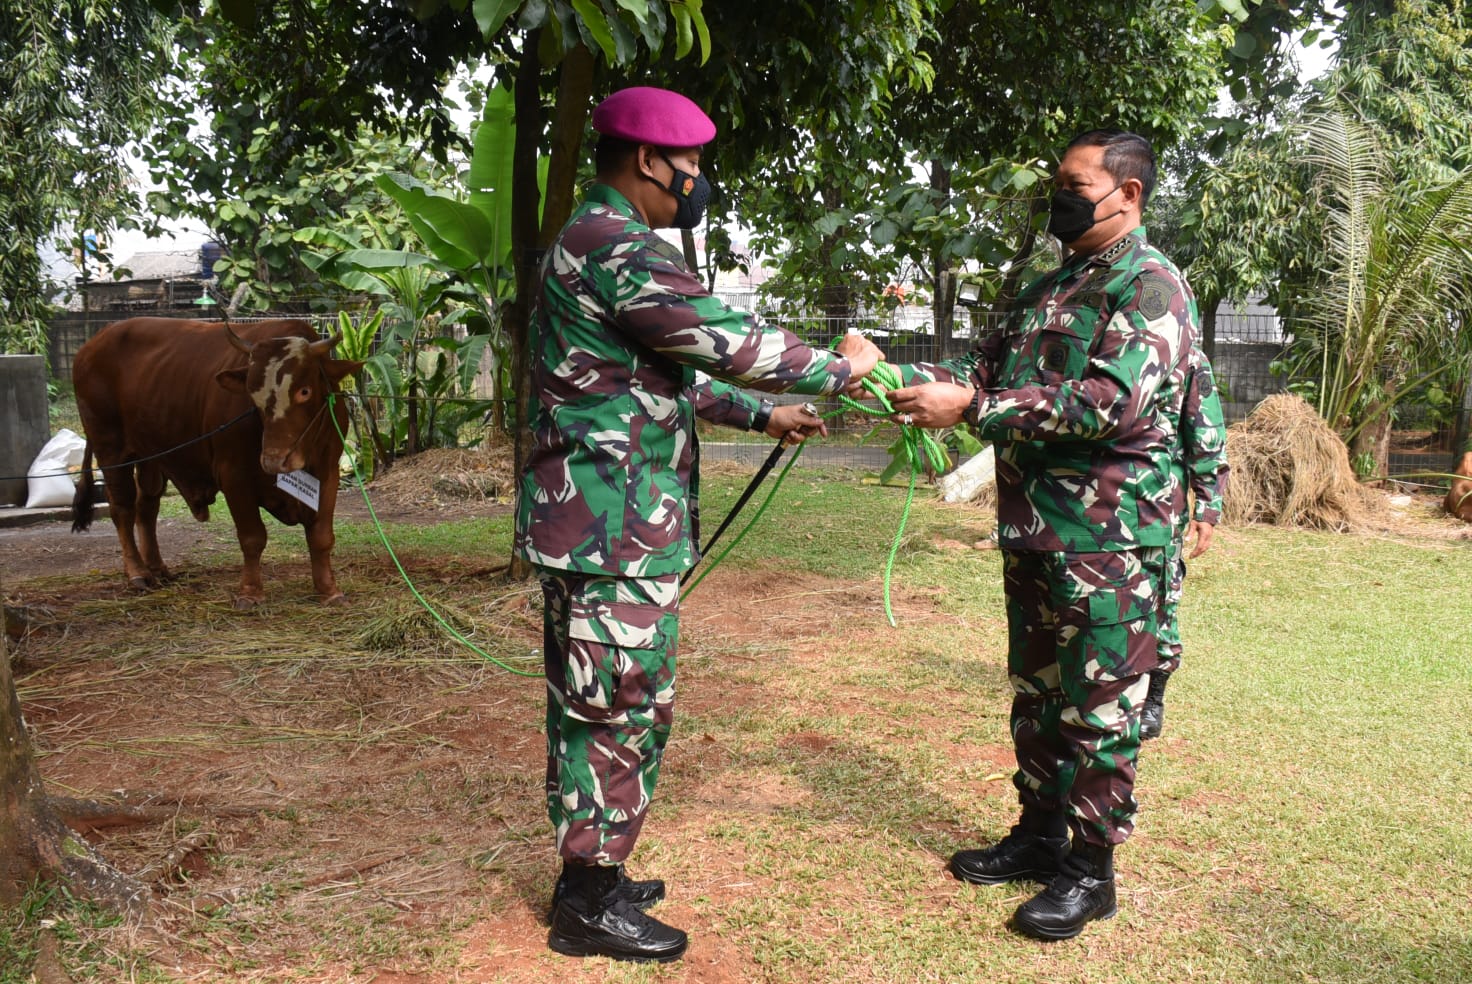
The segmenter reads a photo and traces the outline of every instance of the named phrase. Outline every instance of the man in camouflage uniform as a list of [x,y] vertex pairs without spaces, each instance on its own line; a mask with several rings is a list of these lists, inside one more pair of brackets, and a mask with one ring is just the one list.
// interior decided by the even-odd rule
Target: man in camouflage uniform
[[[1222,511],[1222,499],[1229,470],[1225,450],[1226,427],[1210,361],[1197,344],[1189,352],[1190,363],[1178,432],[1178,452],[1174,462],[1193,495],[1190,511],[1181,514],[1168,562],[1170,581],[1159,614],[1159,666],[1152,671],[1140,718],[1140,737],[1142,741],[1158,737],[1163,730],[1165,686],[1171,674],[1180,666],[1183,647],[1177,618],[1186,570],[1186,561],[1204,554],[1210,545]],[[1187,541],[1194,541],[1187,555]]]
[[904,367],[905,387],[888,394],[902,422],[937,428],[965,420],[997,447],[998,523],[1009,630],[1009,673],[1014,692],[1012,719],[1021,820],[1001,842],[984,850],[956,852],[949,867],[957,877],[984,885],[1038,878],[1048,887],[1018,909],[1011,924],[1022,933],[1044,939],[1067,939],[1116,911],[1112,854],[1134,829],[1139,713],[1151,672],[1157,665],[1158,608],[1168,582],[1168,556],[1185,500],[1179,469],[1173,465],[1187,372],[1198,323],[1195,301],[1177,269],[1147,242],[1140,216],[1154,184],[1154,157],[1146,140],[1122,131],[1093,131],[1074,138],[1057,169],[1049,228],[1071,251],[1058,269],[1026,287],[1004,325],[967,357],[950,363]]
[[693,102],[668,90],[640,87],[615,92],[595,108],[597,181],[552,244],[542,263],[538,306],[532,323],[531,451],[519,488],[515,550],[538,569],[543,588],[548,750],[547,805],[564,868],[554,893],[548,945],[557,952],[645,961],[673,961],[686,949],[687,936],[642,911],[664,896],[662,881],[632,881],[622,874],[649,807],[672,722],[680,574],[698,560],[692,509],[697,479],[695,418],[800,437],[822,426],[800,408],[756,404],[728,382],[773,392],[835,393],[874,368],[880,352],[863,338],[846,339],[839,354],[807,347],[796,336],[724,306],[685,268],[681,253],[652,230],[697,224],[710,191],[699,171],[700,147],[714,136],[715,126]]

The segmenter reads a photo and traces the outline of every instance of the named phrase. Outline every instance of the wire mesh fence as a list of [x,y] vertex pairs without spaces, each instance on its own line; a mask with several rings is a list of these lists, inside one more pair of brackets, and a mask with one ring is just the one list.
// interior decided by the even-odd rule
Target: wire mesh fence
[[[786,312],[753,294],[722,296],[731,306],[757,311],[764,320],[790,330],[808,344],[827,348],[848,331],[863,332],[881,347],[890,363],[938,362],[964,355],[985,333],[1000,326],[1000,315],[959,309],[952,332],[943,338],[934,332],[932,311],[911,307],[847,318],[831,318]],[[1247,305],[1238,310],[1224,310],[1216,321],[1213,364],[1228,424],[1241,420],[1266,396],[1286,390],[1286,379],[1272,370],[1286,349],[1281,323],[1270,307]],[[830,438],[805,450],[801,464],[849,467],[870,470],[884,467],[890,459],[889,448],[900,439],[899,428],[883,419],[845,410],[836,399],[752,392],[780,403],[814,402],[828,418]],[[1429,420],[1423,408],[1402,409],[1396,426],[1415,435],[1401,441],[1390,453],[1390,473],[1445,472],[1453,468],[1456,441],[1465,440],[1472,422],[1472,408],[1463,406],[1459,411],[1434,413]],[[186,319],[215,315],[190,306],[133,312],[103,311],[69,312],[54,319],[49,326],[47,353],[52,379],[69,382],[76,349],[104,326],[122,317],[139,314]],[[773,443],[765,435],[701,425],[702,453],[706,459],[759,463]],[[326,335],[336,330],[336,314],[261,314],[231,319],[242,323],[276,317],[305,318]],[[487,381],[460,400],[487,401],[492,394]],[[468,442],[478,439],[473,424],[461,430]],[[512,419],[511,407],[503,402],[503,419]],[[484,427],[495,417],[487,411]]]

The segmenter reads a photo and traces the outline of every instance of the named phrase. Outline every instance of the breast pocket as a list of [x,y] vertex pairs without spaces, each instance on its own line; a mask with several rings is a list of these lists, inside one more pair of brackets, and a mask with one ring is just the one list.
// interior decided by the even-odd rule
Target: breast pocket
[[1023,375],[1018,381],[1019,385],[1038,384],[1046,386],[1058,384],[1066,380],[1080,378],[1087,367],[1093,332],[1080,332],[1075,322],[1059,319],[1053,319],[1035,334],[1024,359],[1019,360],[1018,368]]

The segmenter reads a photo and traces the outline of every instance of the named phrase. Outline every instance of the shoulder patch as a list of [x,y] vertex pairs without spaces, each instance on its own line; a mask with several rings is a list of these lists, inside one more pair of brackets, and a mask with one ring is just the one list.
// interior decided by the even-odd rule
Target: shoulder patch
[[1178,286],[1168,278],[1157,273],[1148,272],[1140,277],[1137,307],[1141,314],[1148,319],[1155,320],[1165,315],[1170,309],[1170,305],[1178,291]]

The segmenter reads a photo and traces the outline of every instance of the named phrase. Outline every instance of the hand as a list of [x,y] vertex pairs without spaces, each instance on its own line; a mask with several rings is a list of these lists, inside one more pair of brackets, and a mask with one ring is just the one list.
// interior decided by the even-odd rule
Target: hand
[[1187,559],[1193,559],[1205,553],[1210,547],[1214,533],[1214,525],[1206,522],[1191,520],[1188,524],[1186,535],[1187,540],[1194,537],[1195,542],[1193,547],[1187,555]]
[[806,404],[776,405],[771,412],[765,432],[768,436],[784,440],[789,445],[796,445],[814,434],[828,435],[826,424],[821,416],[809,412]]
[[967,386],[944,382],[931,382],[893,390],[886,394],[896,413],[894,418],[898,423],[929,428],[953,426],[961,421],[964,412],[974,399],[975,391]]
[[850,387],[867,376],[884,357],[883,352],[867,337],[851,332],[842,339],[836,349],[837,353],[848,359],[851,366]]

